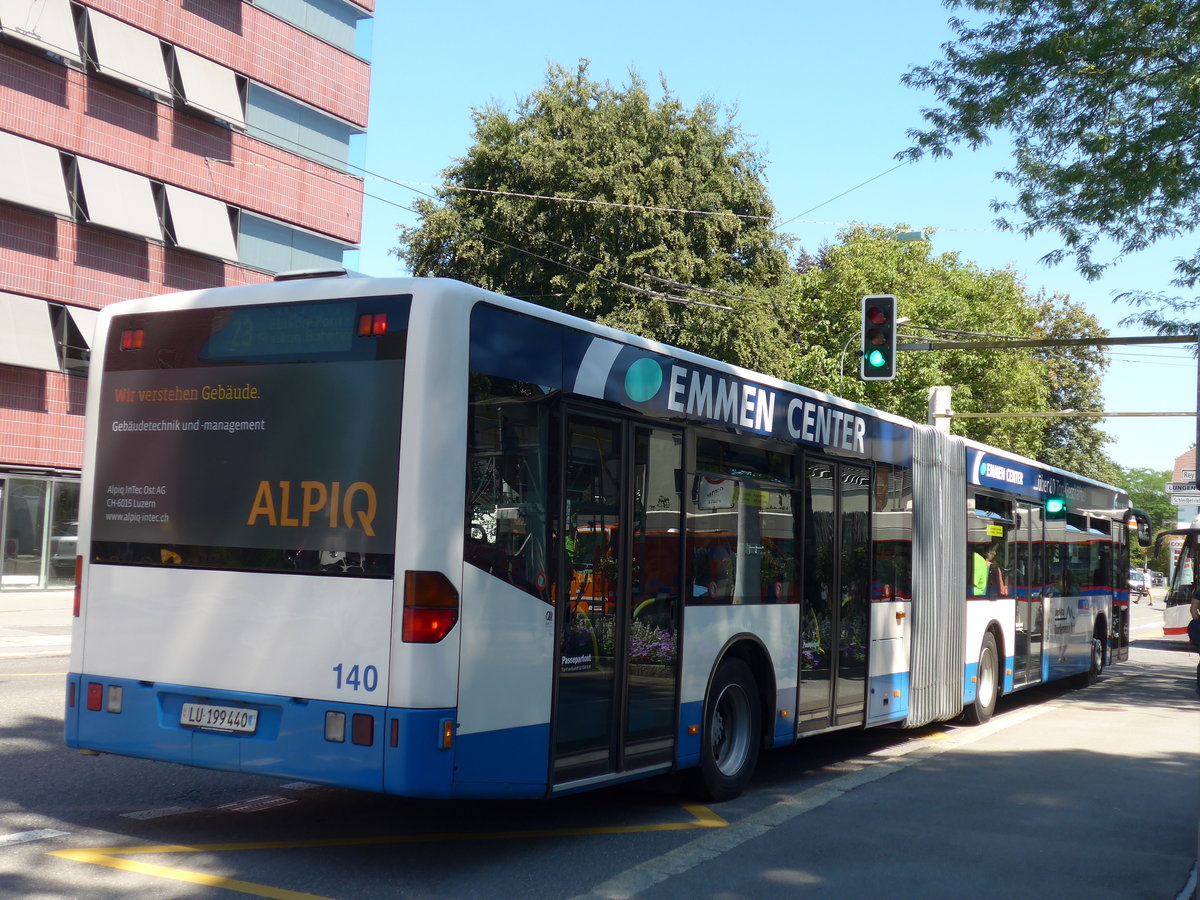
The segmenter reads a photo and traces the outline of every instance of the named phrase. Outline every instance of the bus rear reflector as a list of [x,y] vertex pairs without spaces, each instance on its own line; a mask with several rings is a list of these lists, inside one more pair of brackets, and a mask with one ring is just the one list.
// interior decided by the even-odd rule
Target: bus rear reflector
[[86,703],[87,709],[91,711],[98,711],[102,709],[104,694],[103,685],[93,682],[87,684]]
[[412,643],[436,643],[444,639],[457,622],[459,611],[459,597],[456,589],[443,573],[432,571],[407,571],[405,575],[402,641]]
[[353,744],[361,746],[372,746],[374,738],[374,716],[367,714],[354,714],[352,718],[351,736]]

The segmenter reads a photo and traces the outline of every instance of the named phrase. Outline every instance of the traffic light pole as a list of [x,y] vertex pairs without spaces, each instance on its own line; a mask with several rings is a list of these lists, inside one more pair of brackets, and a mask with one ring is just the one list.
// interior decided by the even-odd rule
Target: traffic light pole
[[1174,335],[1170,336],[1152,336],[1062,339],[1055,338],[1035,339],[1003,339],[972,341],[943,341],[903,343],[897,345],[897,350],[904,351],[952,350],[963,349],[1049,348],[1180,343],[1197,343],[1198,335]]

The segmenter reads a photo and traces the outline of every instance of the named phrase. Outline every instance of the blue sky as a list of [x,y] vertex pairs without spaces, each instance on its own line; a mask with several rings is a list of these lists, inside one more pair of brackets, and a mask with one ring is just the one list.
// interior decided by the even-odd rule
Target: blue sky
[[[1195,243],[1156,247],[1115,267],[1098,282],[1087,283],[1067,264],[1046,268],[1039,259],[1058,245],[1050,233],[1030,240],[994,229],[988,202],[1009,197],[993,174],[1008,165],[1007,143],[1001,139],[983,151],[960,150],[949,160],[925,160],[882,175],[896,165],[895,154],[907,147],[906,129],[921,126],[920,110],[934,99],[899,84],[905,70],[940,58],[940,45],[951,37],[948,11],[934,0],[758,4],[746,8],[726,3],[612,0],[604,4],[545,2],[427,4],[381,0],[373,26],[371,110],[365,147],[366,193],[360,270],[376,276],[409,274],[389,251],[396,245],[396,224],[417,224],[407,206],[472,144],[471,108],[494,102],[509,108],[543,84],[551,61],[573,69],[579,58],[589,59],[591,77],[624,86],[633,68],[654,88],[660,75],[687,106],[707,97],[736,112],[736,121],[767,160],[767,184],[785,230],[811,252],[835,240],[839,229],[856,222],[935,229],[934,251],[955,253],[985,269],[1012,267],[1033,291],[1060,292],[1085,305],[1114,334],[1144,333],[1117,325],[1131,310],[1111,297],[1134,288],[1168,288],[1175,258],[1191,251]],[[1107,411],[1185,411],[1196,406],[1196,362],[1182,345],[1114,348],[1104,386]],[[1108,452],[1120,465],[1165,469],[1196,440],[1194,418],[1108,418],[1104,427],[1115,439]]]

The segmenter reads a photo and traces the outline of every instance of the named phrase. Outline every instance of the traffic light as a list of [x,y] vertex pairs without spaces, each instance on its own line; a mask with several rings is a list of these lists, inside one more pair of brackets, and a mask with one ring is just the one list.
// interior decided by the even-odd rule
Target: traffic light
[[1067,508],[1067,504],[1065,498],[1059,495],[1051,495],[1046,498],[1044,504],[1044,511],[1046,520],[1061,520],[1066,518]]
[[863,380],[892,380],[896,374],[895,362],[897,338],[896,329],[896,297],[892,295],[873,295],[862,298],[862,329],[860,375]]

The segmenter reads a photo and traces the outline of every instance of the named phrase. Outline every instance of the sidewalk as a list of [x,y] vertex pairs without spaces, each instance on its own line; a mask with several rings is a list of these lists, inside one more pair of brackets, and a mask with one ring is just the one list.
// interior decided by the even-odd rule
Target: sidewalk
[[1081,689],[1052,686],[1002,700],[995,719],[982,726],[948,725],[871,755],[865,768],[791,794],[780,792],[774,804],[620,874],[586,894],[587,900],[639,897],[643,900],[687,900],[704,897],[803,896],[807,898],[881,897],[929,900],[1086,897],[1090,900],[1200,900],[1197,890],[1197,810],[1200,806],[1200,708],[1192,689],[1196,654],[1155,640],[1132,648],[1129,660],[1108,670],[1098,684]]
[[73,590],[54,590],[50,591],[0,591],[0,658],[40,656],[67,656],[70,648],[72,620]]

